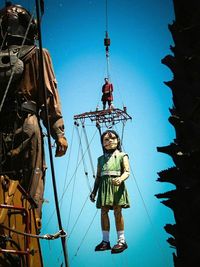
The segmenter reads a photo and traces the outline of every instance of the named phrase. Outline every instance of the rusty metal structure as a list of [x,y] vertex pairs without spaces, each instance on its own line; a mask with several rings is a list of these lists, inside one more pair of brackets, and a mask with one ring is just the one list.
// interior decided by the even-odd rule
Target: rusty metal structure
[[104,126],[108,128],[111,128],[116,124],[121,122],[125,124],[127,120],[131,120],[132,118],[127,112],[126,108],[125,106],[123,110],[116,108],[103,110],[99,110],[87,112],[80,114],[74,115],[74,120],[77,124],[78,121],[82,123],[80,124],[84,124],[85,120],[88,119],[92,122],[95,122],[97,127]]
[[175,189],[165,193],[157,194],[156,198],[165,198],[161,203],[172,209],[176,223],[174,225],[168,224],[163,228],[172,236],[167,240],[171,246],[175,248],[175,253],[173,253],[174,267],[187,267],[200,266],[200,192],[200,34],[200,23],[199,19],[200,9],[200,2],[195,0],[185,1],[173,0],[175,15],[175,20],[169,25],[169,29],[172,35],[174,45],[170,47],[172,53],[161,60],[173,73],[173,79],[164,83],[172,90],[173,105],[170,109],[171,116],[169,117],[169,121],[175,130],[176,136],[173,142],[167,146],[157,148],[158,152],[165,153],[172,157],[174,163],[174,167],[162,171],[158,173],[159,176],[158,181],[171,183],[175,185]]
[[12,180],[6,175],[1,175],[0,178],[0,235],[0,266],[4,266],[29,267],[33,266],[42,267],[43,265],[40,246],[39,239],[30,236],[32,235],[35,236],[38,234],[38,227],[35,212],[36,204],[32,198],[30,198],[26,192],[21,186],[18,181]]

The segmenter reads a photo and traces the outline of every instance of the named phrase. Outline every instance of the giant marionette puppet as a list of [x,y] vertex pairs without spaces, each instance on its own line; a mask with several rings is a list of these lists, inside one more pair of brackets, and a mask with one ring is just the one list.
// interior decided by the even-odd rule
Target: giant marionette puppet
[[[111,253],[120,253],[127,249],[127,244],[125,240],[124,231],[124,220],[122,214],[122,208],[130,208],[128,193],[124,182],[129,176],[129,164],[128,155],[121,151],[120,139],[118,135],[115,131],[109,130],[102,134],[101,140],[103,147],[104,154],[100,157],[98,159],[97,176],[94,184],[94,188],[90,196],[91,201],[95,202],[95,198],[97,191],[98,193],[96,204],[97,208],[101,209],[101,218],[102,236],[103,234],[102,242],[95,247],[95,251],[111,250]],[[109,210],[114,210],[114,214],[117,233],[118,240],[116,245],[111,248],[110,243],[109,237],[110,225],[109,218],[108,214]]]
[[[47,123],[44,111],[45,105],[43,90],[39,73],[40,64],[39,59],[39,48],[35,45],[35,41],[37,34],[37,26],[35,21],[27,10],[21,6],[17,5],[8,4],[4,9],[0,10],[0,42],[1,46],[0,53],[0,153],[1,162],[0,167],[0,172],[6,174],[10,179],[19,180],[22,186],[35,201],[38,206],[38,219],[41,215],[41,207],[43,200],[45,167],[43,143],[43,136],[39,122],[41,119],[46,127]],[[67,149],[67,141],[64,134],[64,127],[56,79],[54,73],[50,56],[47,50],[43,48],[44,72],[44,80],[47,91],[47,101],[51,135],[55,140],[57,145],[56,156],[60,156],[64,155]]]

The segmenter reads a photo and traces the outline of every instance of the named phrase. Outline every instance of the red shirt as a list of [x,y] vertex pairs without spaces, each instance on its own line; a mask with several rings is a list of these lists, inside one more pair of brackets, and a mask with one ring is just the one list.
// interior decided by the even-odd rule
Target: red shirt
[[103,92],[102,101],[108,101],[106,100],[112,101],[113,99],[113,94],[112,96],[113,89],[113,85],[110,83],[105,83],[102,88],[102,94]]

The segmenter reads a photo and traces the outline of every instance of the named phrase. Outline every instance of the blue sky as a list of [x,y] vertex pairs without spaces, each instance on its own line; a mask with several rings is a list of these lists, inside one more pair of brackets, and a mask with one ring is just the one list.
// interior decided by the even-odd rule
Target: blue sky
[[[62,1],[45,0],[45,13],[42,20],[43,46],[50,51],[58,84],[69,147],[68,153],[62,158],[55,158],[55,168],[59,198],[63,195],[61,210],[63,226],[70,236],[67,243],[70,267],[104,266],[111,267],[173,267],[172,255],[173,251],[165,240],[170,236],[165,233],[163,226],[174,221],[172,212],[160,203],[153,195],[173,189],[171,185],[156,182],[158,172],[174,165],[171,159],[166,155],[157,152],[155,147],[168,145],[174,139],[174,130],[168,122],[169,109],[172,105],[170,89],[162,83],[172,79],[172,75],[168,68],[161,64],[161,59],[166,55],[171,53],[169,47],[174,44],[167,26],[174,20],[172,0],[122,0],[108,0],[108,29],[111,40],[110,55],[110,69],[111,79],[114,86],[114,107],[122,108],[126,104],[129,114],[134,118],[126,124],[123,143],[124,149],[129,155],[132,171],[131,175],[126,182],[131,201],[131,208],[124,211],[126,237],[129,248],[121,255],[112,255],[108,252],[95,253],[94,248],[101,240],[100,217],[99,211],[92,222],[96,210],[95,205],[86,199],[89,193],[82,162],[75,171],[81,156],[79,152],[79,142],[74,126],[73,115],[96,109],[97,103],[101,108],[101,89],[106,72],[105,50],[103,44],[105,32],[105,0],[68,0]],[[49,166],[46,177],[45,198],[48,202],[43,204],[43,224],[42,233],[52,233],[58,230],[57,218],[54,212],[55,207]],[[44,258],[44,267],[60,266],[63,261],[62,249],[60,240],[41,242]],[[102,152],[98,134],[92,122],[87,122],[86,128],[89,140],[94,136],[90,147],[95,168],[99,157]],[[116,243],[116,233],[112,212],[110,212],[111,224],[111,245]],[[34,1],[17,1],[24,6],[33,11]],[[92,172],[87,154],[86,161],[88,169],[90,185],[93,184]],[[115,129],[121,133],[121,128],[118,124]],[[84,138],[82,135],[83,147],[85,152]],[[48,152],[46,152],[48,165]]]

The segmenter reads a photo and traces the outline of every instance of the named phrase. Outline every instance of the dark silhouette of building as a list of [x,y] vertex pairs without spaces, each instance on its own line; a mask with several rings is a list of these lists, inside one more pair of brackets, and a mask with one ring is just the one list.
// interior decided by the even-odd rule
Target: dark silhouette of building
[[164,227],[167,233],[171,235],[167,240],[170,245],[175,248],[175,253],[173,253],[174,267],[193,267],[200,266],[200,21],[199,17],[200,13],[200,1],[194,0],[187,1],[173,0],[175,15],[175,20],[169,25],[169,29],[172,35],[174,45],[170,47],[172,54],[162,59],[162,63],[166,65],[173,73],[173,77],[172,81],[163,82],[172,90],[173,106],[170,110],[171,115],[168,120],[175,129],[176,137],[170,145],[157,148],[158,152],[166,153],[173,158],[175,166],[166,170],[164,170],[158,173],[159,177],[156,181],[163,182],[168,182],[175,185],[175,190],[156,195],[157,198],[165,198],[161,203],[172,209],[176,223],[175,225],[168,224]]

